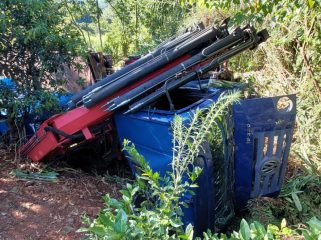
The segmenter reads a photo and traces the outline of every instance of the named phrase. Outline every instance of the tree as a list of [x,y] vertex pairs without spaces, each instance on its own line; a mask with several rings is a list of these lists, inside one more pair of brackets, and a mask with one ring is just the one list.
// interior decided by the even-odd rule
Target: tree
[[[72,64],[75,56],[78,56],[82,49],[82,40],[78,31],[74,25],[70,24],[66,18],[66,10],[63,6],[63,2],[51,0],[1,0],[0,5],[0,74],[13,79],[17,86],[15,97],[19,96],[19,101],[6,101],[11,106],[6,106],[10,120],[18,116],[27,117],[32,106],[34,107],[36,102],[42,101],[42,106],[47,106],[46,100],[42,99],[45,94],[42,94],[44,90],[52,89],[57,87],[62,83],[62,79],[56,79],[55,74],[67,64]],[[3,91],[0,90],[0,98],[4,98]]]
[[121,52],[122,55],[126,57],[131,54],[135,53],[136,54],[145,53],[154,47],[158,44],[176,33],[185,14],[188,10],[186,7],[176,2],[167,1],[133,0],[105,0],[107,7],[104,12],[103,19],[110,23],[105,25],[105,39],[109,42],[105,42],[105,45],[112,54]]

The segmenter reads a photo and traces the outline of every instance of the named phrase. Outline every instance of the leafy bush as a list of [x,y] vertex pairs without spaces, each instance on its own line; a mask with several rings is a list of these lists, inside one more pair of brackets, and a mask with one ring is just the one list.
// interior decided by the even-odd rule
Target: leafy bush
[[[107,194],[104,198],[105,206],[96,219],[91,223],[89,219],[85,217],[85,221],[90,227],[81,230],[90,232],[90,238],[109,239],[176,239],[180,236],[185,235],[181,218],[182,215],[180,198],[184,192],[192,186],[193,181],[181,184],[178,189],[174,187],[173,183],[169,177],[161,178],[157,172],[153,172],[144,159],[135,149],[134,145],[128,145],[129,143],[125,141],[124,148],[140,167],[141,173],[137,178],[133,185],[129,184],[121,191],[122,195],[122,199],[118,200],[111,198]],[[194,169],[193,174],[194,179],[201,172],[200,169]]]
[[[301,239],[312,240],[321,239],[321,221],[314,217],[307,222],[307,226],[305,225],[300,226],[293,230],[286,226],[286,222],[284,218],[282,221],[280,227],[270,224],[266,227],[259,222],[255,221],[249,224],[246,220],[242,219],[239,231],[234,231],[229,237],[224,234],[219,235],[217,234],[213,234],[209,231],[204,234],[204,240],[259,240],[264,239],[268,240],[281,239]],[[199,237],[197,240],[201,240]]]
[[[133,144],[127,141],[124,144],[124,148],[139,167],[141,171],[133,184],[127,184],[125,188],[121,191],[123,198],[119,200],[112,198],[107,194],[104,198],[105,206],[94,221],[85,216],[84,223],[89,226],[79,230],[88,233],[87,239],[186,239],[193,240],[193,229],[192,225],[188,225],[184,231],[181,219],[182,215],[181,207],[185,204],[180,201],[183,194],[195,187],[194,183],[197,177],[202,171],[198,168],[194,168],[192,172],[189,172],[189,180],[181,184],[175,189],[173,181],[169,175],[164,178],[160,177],[157,172],[153,172],[143,157],[138,153]],[[203,238],[198,237],[197,240],[240,240],[281,239],[285,239],[290,236],[293,239],[308,239],[310,240],[321,239],[321,221],[314,217],[307,221],[307,225],[301,224],[293,229],[288,227],[284,218],[279,227],[273,224],[267,224],[267,227],[257,221],[253,221],[250,225],[246,220],[242,219],[239,231],[233,231],[230,235],[213,233],[209,230],[203,234]]]
[[259,221],[264,224],[272,223],[278,225],[283,218],[287,219],[288,223],[292,225],[307,221],[314,216],[321,220],[321,184],[318,176],[308,176],[303,175],[291,178],[283,188],[278,199],[264,198],[250,200],[248,208],[250,213],[250,219]]
[[0,88],[0,107],[7,109],[10,127],[13,130],[18,116],[24,119],[28,118],[31,108],[35,108],[36,102],[41,102],[45,109],[55,106],[54,101],[47,91],[58,88],[63,82],[61,79],[57,80],[55,74],[65,66],[74,62],[74,57],[80,54],[82,47],[82,42],[76,29],[67,22],[65,15],[65,10],[61,1],[40,0],[4,0],[0,2],[0,30],[1,34],[0,41],[0,76],[5,76],[12,79],[16,85],[15,91],[9,93],[2,88]]

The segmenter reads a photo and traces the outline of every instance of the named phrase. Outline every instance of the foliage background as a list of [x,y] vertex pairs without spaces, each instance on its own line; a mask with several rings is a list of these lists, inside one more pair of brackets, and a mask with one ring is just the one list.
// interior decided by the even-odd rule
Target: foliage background
[[221,0],[212,1],[208,0],[101,0],[2,0],[0,4],[0,74],[14,79],[18,86],[18,92],[12,95],[1,88],[0,95],[2,100],[0,104],[9,106],[11,119],[15,120],[19,116],[27,117],[30,106],[41,100],[50,109],[54,104],[46,90],[59,87],[64,79],[57,79],[54,74],[65,64],[72,64],[75,56],[81,56],[89,48],[111,54],[117,66],[127,56],[145,53],[167,38],[188,26],[202,21],[209,24],[231,17],[231,25],[251,23],[259,29],[266,27],[272,37],[255,52],[247,52],[233,59],[229,64],[234,73],[242,77],[242,81],[248,82],[256,92],[263,96],[297,93],[297,124],[292,149],[288,181],[278,201],[260,199],[251,203],[249,216],[257,220],[261,215],[268,216],[260,222],[272,221],[278,225],[284,216],[290,225],[305,222],[313,216],[318,216],[320,220],[321,198],[320,176],[321,170],[321,25],[321,6],[319,0],[233,0],[229,1]]

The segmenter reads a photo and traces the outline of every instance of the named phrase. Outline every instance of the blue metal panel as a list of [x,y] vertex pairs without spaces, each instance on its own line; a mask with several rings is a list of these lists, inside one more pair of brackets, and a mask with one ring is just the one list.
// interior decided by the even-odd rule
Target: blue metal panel
[[[211,152],[210,145],[206,142],[205,142],[199,155],[195,160],[195,165],[199,167],[203,170],[197,181],[199,187],[195,189],[195,195],[193,198],[191,195],[191,201],[188,209],[183,209],[184,213],[184,217],[185,225],[189,224],[189,223],[193,224],[196,237],[199,236],[208,229],[214,230],[214,224],[217,216],[216,215],[215,208],[216,204],[215,193],[217,190],[214,184],[215,179],[214,164],[213,158]],[[192,211],[193,215],[187,217],[187,211]]]
[[[296,99],[295,95],[243,100],[233,106],[233,114],[235,127],[235,201],[238,207],[244,206],[249,199],[261,196],[274,196],[278,194],[281,188],[287,164],[288,156],[295,122],[296,108]],[[281,101],[287,98],[287,107],[283,109],[277,106],[283,102]]]
[[8,128],[7,120],[0,120],[0,136],[8,132],[9,129]]

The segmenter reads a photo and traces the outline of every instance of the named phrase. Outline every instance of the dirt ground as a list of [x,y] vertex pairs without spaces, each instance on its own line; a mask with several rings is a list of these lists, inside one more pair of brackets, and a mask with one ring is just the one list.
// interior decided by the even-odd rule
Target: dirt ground
[[[47,182],[36,180],[22,180],[12,176],[10,172],[15,169],[20,168],[24,165],[13,163],[14,155],[9,153],[5,149],[0,149],[0,240],[49,239],[81,239],[85,234],[76,232],[82,225],[81,221],[82,215],[86,213],[92,219],[103,205],[102,196],[108,193],[113,197],[117,197],[119,185],[110,182],[106,182],[102,177],[91,176],[81,171],[70,169],[52,169],[59,174],[57,182]],[[30,168],[30,163],[27,163],[28,167]]]

